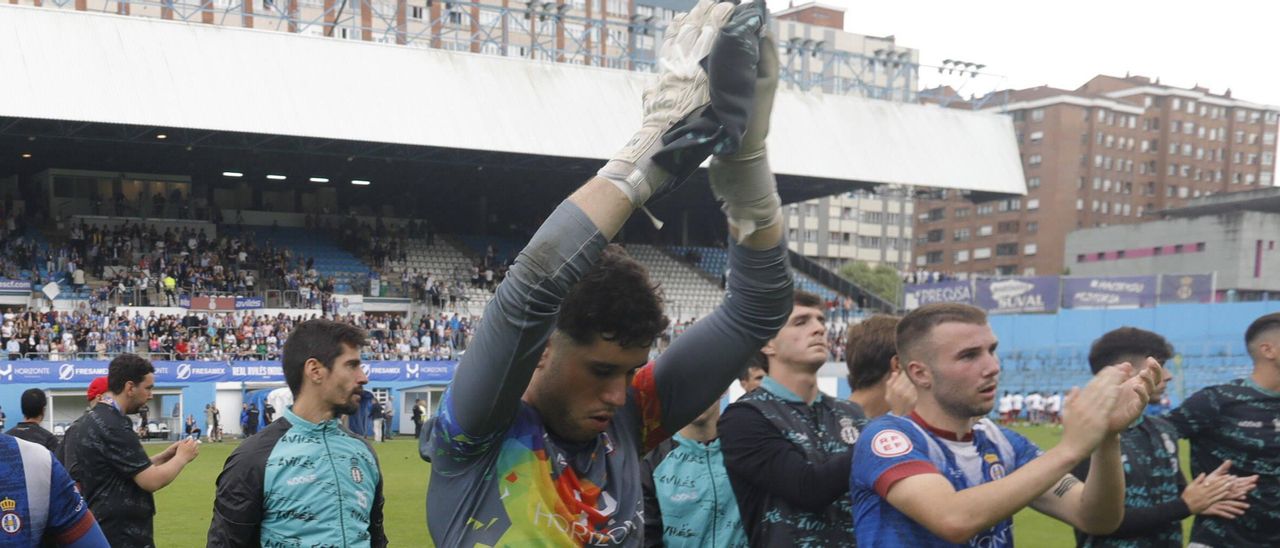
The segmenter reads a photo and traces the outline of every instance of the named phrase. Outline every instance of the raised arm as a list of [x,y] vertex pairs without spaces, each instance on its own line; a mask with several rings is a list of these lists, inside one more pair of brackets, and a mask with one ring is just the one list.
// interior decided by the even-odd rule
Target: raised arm
[[[1140,395],[1135,387],[1143,382],[1125,382],[1126,372],[1118,368],[1108,368],[1099,373],[1084,389],[1073,393],[1067,401],[1062,442],[1042,455],[1031,460],[1004,478],[966,489],[956,491],[947,479],[937,473],[916,474],[884,487],[886,501],[935,534],[951,542],[961,543],[1011,516],[1034,501],[1037,509],[1093,534],[1105,534],[1115,529],[1122,517],[1124,484],[1122,471],[1116,486],[1115,477],[1119,467],[1118,445],[1095,452],[1095,448],[1108,443],[1104,439],[1124,429],[1140,413],[1151,383],[1146,383]],[[1093,495],[1086,498],[1083,485],[1068,472],[1079,462],[1092,453],[1094,460],[1090,482],[1096,482]],[[1085,507],[1086,501],[1097,506]]]
[[[777,51],[771,38],[764,34],[763,4],[741,4],[722,34],[729,36],[724,43],[738,46],[712,49],[713,102],[721,88],[743,89],[735,95],[751,99],[739,106],[747,109],[747,128],[738,149],[714,156],[709,173],[713,192],[723,204],[730,230],[729,265],[725,300],[718,309],[689,328],[659,359],[654,374],[663,409],[663,429],[672,433],[687,424],[719,396],[753,354],[778,332],[790,314],[793,288],[787,265],[787,251],[783,245],[780,206],[775,180],[768,163],[765,144],[777,82],[778,66]],[[714,84],[717,77],[723,85]]]
[[483,451],[508,426],[553,328],[559,307],[571,287],[597,262],[604,248],[637,207],[677,185],[716,149],[736,146],[743,130],[730,114],[717,107],[702,64],[714,45],[725,39],[721,29],[735,13],[732,3],[701,0],[689,13],[676,18],[669,27],[662,50],[658,81],[644,93],[644,119],[641,128],[603,169],[552,213],[517,259],[485,311],[484,318],[443,400],[441,419],[432,433],[466,455]]

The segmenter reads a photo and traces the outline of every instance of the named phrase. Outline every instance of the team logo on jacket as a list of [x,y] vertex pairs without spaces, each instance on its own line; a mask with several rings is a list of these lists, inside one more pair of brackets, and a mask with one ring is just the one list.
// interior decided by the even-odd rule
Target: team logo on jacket
[[840,434],[841,438],[846,444],[851,445],[855,444],[859,436],[859,430],[854,426],[852,418],[843,418],[838,421],[841,427]]
[[363,482],[363,474],[358,465],[358,461],[355,457],[350,459],[351,469],[351,476],[353,481],[358,484]]
[[21,519],[15,511],[18,504],[12,499],[5,497],[0,503],[0,510],[3,514],[0,518],[0,529],[3,529],[6,533],[13,534],[18,533],[21,529],[22,524]]
[[1003,465],[999,463],[995,463],[990,465],[988,471],[991,480],[993,481],[1001,479],[1005,477],[1006,471]]

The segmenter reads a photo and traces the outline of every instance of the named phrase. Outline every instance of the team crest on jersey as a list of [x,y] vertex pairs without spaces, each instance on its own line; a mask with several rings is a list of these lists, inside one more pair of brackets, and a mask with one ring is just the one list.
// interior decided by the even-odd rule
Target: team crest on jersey
[[988,470],[990,479],[993,481],[1001,479],[1006,476],[1006,471],[1003,465],[999,463],[995,463],[990,465]]
[[351,469],[351,477],[355,483],[362,483],[363,479],[363,474],[358,465],[359,464],[357,459],[353,457],[350,459]]
[[909,438],[901,432],[896,430],[884,430],[877,434],[872,441],[872,449],[874,454],[883,458],[889,458],[896,457],[907,454],[912,450],[913,446]]
[[0,529],[3,529],[6,533],[15,534],[21,530],[22,524],[21,518],[15,512],[17,504],[13,499],[6,497],[0,501],[0,510],[3,514],[0,518]]
[[859,436],[859,431],[854,425],[852,419],[848,418],[843,418],[838,421],[841,427],[840,435],[842,440],[847,444],[851,445],[855,444]]

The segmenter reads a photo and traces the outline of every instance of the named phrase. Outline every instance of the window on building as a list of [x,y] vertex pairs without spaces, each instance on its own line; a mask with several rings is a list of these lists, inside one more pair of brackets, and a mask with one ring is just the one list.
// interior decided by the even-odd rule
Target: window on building
[[925,254],[926,264],[939,264],[943,262],[943,251],[931,251]]
[[973,258],[976,260],[990,259],[991,255],[991,248],[978,248],[973,251]]
[[1037,243],[1028,243],[1024,245],[1023,255],[1030,256],[1036,255],[1038,248]]
[[1026,209],[1029,211],[1039,210],[1039,199],[1032,198],[1028,200]]
[[1044,131],[1035,131],[1030,134],[1030,140],[1032,143],[1041,141],[1044,137]]
[[978,236],[990,236],[993,232],[993,225],[981,225],[978,230]]
[[1037,166],[1041,164],[1042,160],[1042,156],[1038,154],[1032,154],[1028,160],[1028,164],[1032,166]]
[[970,228],[956,228],[953,233],[953,237],[954,241],[965,241],[969,240],[970,236]]
[[966,207],[962,208],[956,208],[954,212],[955,218],[959,219],[960,218],[965,218],[969,216],[971,212],[969,208]]
[[969,250],[958,250],[954,252],[954,262],[957,264],[968,262],[970,253]]
[[1039,108],[1031,110],[1031,120],[1034,122],[1039,122],[1044,120],[1044,109]]
[[935,243],[943,241],[943,229],[935,229],[927,231],[927,241],[931,243]]

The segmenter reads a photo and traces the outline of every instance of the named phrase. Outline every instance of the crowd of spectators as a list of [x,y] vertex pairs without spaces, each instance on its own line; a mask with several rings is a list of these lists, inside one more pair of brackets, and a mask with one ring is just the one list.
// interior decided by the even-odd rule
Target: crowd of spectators
[[[247,312],[209,313],[190,313],[183,315],[146,314],[122,312],[101,313],[87,308],[73,312],[47,312],[25,311],[4,313],[0,331],[0,346],[9,360],[30,359],[45,360],[108,359],[123,351],[165,360],[278,360],[288,334],[296,323],[320,316],[315,314],[295,318],[281,314],[273,316],[257,315]],[[447,360],[456,358],[467,346],[478,318],[446,313],[421,317],[413,322],[397,314],[342,315],[325,317],[354,324],[367,330],[371,337],[365,350],[365,358],[373,360]]]
[[938,283],[948,281],[953,281],[959,279],[954,274],[947,272],[932,271],[925,269],[919,269],[917,270],[900,272],[901,278],[904,284],[923,284]]

